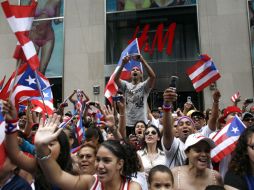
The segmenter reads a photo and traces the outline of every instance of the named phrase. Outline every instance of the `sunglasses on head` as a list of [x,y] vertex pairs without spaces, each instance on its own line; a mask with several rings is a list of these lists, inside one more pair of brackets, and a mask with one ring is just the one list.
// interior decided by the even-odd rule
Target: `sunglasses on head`
[[157,134],[157,132],[153,130],[154,131],[147,131],[143,134],[146,136],[150,134],[155,135]]

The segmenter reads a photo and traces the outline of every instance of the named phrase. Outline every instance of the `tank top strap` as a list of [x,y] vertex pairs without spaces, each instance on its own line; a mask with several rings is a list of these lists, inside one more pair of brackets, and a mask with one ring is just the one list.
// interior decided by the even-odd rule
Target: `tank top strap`
[[93,190],[97,190],[99,183],[98,176],[96,175],[94,175],[95,179],[93,186],[89,189]]
[[216,185],[217,184],[216,180],[215,171],[211,169],[211,173],[213,181],[213,185]]

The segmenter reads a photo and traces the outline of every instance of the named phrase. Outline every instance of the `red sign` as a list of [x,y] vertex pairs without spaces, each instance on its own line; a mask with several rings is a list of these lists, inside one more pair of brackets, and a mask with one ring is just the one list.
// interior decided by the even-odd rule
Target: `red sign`
[[[167,46],[166,53],[171,56],[173,43],[175,33],[176,25],[176,23],[171,23],[169,26],[165,35],[163,35],[164,26],[163,24],[159,24],[156,31],[155,35],[153,39],[152,46],[149,45],[148,40],[148,34],[150,27],[149,23],[145,25],[142,32],[140,37],[138,39],[140,51],[142,51],[144,48],[144,51],[149,53],[151,57],[153,55],[155,46],[157,45],[157,48],[159,52],[162,52],[167,39]],[[129,42],[130,43],[136,38],[140,28],[141,27],[137,26],[134,34],[132,38]]]

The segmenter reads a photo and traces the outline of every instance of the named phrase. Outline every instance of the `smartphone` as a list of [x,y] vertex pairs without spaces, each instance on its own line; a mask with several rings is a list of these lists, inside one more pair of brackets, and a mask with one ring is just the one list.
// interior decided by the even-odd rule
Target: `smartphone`
[[116,95],[118,96],[114,96],[112,97],[113,101],[121,101],[123,97],[122,95]]
[[191,98],[191,96],[188,96],[187,98],[187,102],[190,103],[192,103]]
[[245,104],[246,103],[250,104],[253,103],[253,98],[248,98],[245,100]]
[[177,87],[177,83],[179,78],[176,76],[171,76],[170,79],[170,83],[169,87],[176,89]]

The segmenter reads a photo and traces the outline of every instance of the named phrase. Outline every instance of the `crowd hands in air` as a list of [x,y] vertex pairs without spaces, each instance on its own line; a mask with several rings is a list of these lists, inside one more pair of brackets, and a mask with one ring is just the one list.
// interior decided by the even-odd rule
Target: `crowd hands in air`
[[[212,95],[213,103],[211,108],[205,111],[197,110],[191,101],[187,101],[182,108],[174,108],[174,104],[177,100],[177,91],[170,87],[164,90],[162,106],[155,109],[145,109],[148,123],[142,119],[136,120],[134,126],[127,126],[126,121],[132,119],[127,109],[126,100],[130,101],[133,97],[123,89],[114,100],[112,105],[102,105],[98,102],[92,102],[82,90],[76,90],[65,100],[59,105],[54,114],[48,117],[43,117],[39,114],[31,111],[32,104],[28,104],[26,111],[17,112],[11,101],[2,101],[2,111],[6,124],[4,145],[6,152],[5,161],[0,171],[0,185],[2,189],[47,189],[84,190],[93,189],[118,190],[122,189],[137,190],[155,190],[159,189],[168,190],[173,189],[177,190],[234,189],[252,189],[254,173],[254,105],[245,100],[241,109],[237,105],[239,101],[221,110],[220,103],[220,90],[215,90]],[[211,138],[236,114],[247,127],[240,137],[235,150],[227,160],[216,163],[211,162],[211,150],[216,146]],[[132,91],[139,84],[149,91],[153,86],[155,75],[142,56],[139,56],[141,61],[148,74],[148,80],[141,81],[142,73],[137,67],[132,70]],[[78,121],[81,116],[84,131],[81,142],[78,142]],[[124,83],[116,78],[117,86],[128,88],[128,84]],[[126,64],[130,56],[123,59],[122,65]],[[68,106],[68,100],[74,105]],[[76,100],[73,95],[77,95]]]

